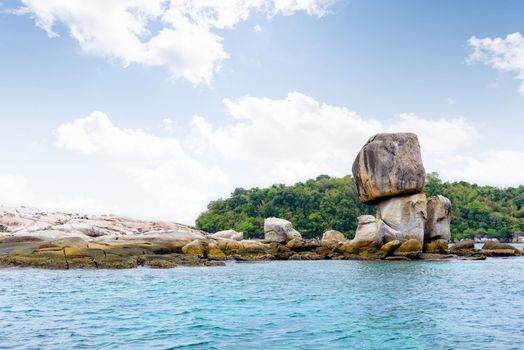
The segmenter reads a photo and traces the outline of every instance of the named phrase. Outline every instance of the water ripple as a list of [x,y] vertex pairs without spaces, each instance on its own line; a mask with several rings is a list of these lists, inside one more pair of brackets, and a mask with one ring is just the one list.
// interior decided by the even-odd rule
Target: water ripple
[[0,349],[61,349],[68,348],[91,349],[309,349],[519,349],[524,342],[524,258],[509,259],[490,259],[486,261],[402,262],[395,263],[347,261],[275,262],[260,264],[229,264],[222,268],[181,268],[162,270],[141,268],[133,270],[52,271],[32,269],[0,269]]

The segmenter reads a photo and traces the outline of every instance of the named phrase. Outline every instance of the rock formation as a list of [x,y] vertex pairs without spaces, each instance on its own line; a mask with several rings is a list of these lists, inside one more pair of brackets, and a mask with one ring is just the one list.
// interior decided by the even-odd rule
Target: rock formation
[[213,234],[211,234],[211,237],[219,239],[220,238],[230,239],[234,240],[239,241],[243,240],[244,236],[243,232],[238,232],[234,230],[222,230],[224,231],[220,231]]
[[[420,147],[417,136],[411,133],[400,133],[396,134],[379,134],[371,137],[358,154],[352,168],[359,199],[364,203],[377,206],[376,221],[371,219],[368,215],[359,217],[359,224],[354,241],[360,241],[363,236],[370,238],[374,237],[384,244],[395,241],[398,254],[413,256],[412,252],[422,252],[426,243],[428,248],[434,253],[447,252],[447,243],[450,237],[451,205],[450,200],[442,196],[433,197],[428,200],[423,192],[425,181],[425,172],[421,157]],[[392,249],[390,244],[385,251]]]
[[400,195],[418,193],[422,192],[425,181],[425,170],[423,166],[418,139],[416,135],[411,133],[399,133],[397,134],[378,134],[370,138],[361,150],[354,162],[352,169],[359,197],[362,202],[372,204],[382,199]]
[[340,242],[347,241],[347,239],[345,235],[340,232],[336,230],[330,230],[323,233],[322,238],[321,240],[324,242],[331,241],[336,242]]
[[273,242],[280,242],[280,243],[289,241],[295,238],[301,238],[301,234],[297,231],[293,229],[291,222],[278,218],[273,217],[264,219],[264,236],[266,241]]

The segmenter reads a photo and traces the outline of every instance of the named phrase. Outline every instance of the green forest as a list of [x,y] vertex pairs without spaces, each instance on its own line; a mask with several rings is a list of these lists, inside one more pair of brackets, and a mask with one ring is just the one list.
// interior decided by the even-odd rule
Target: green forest
[[[208,232],[214,232],[227,229],[234,229],[245,233],[247,238],[263,238],[263,218],[275,216],[289,220],[305,238],[320,237],[325,230],[334,229],[342,232],[349,237],[353,237],[357,224],[357,216],[365,214],[375,214],[375,207],[359,203],[352,175],[339,178],[322,175],[316,178],[290,186],[274,185],[268,188],[235,189],[229,198],[212,201],[207,208],[197,219],[197,227]],[[467,238],[482,232],[490,237],[504,239],[509,237],[515,232],[524,231],[524,186],[503,189],[489,186],[481,186],[464,182],[443,182],[437,173],[427,174],[425,190],[428,197],[439,194],[446,196],[452,201],[452,239]]]

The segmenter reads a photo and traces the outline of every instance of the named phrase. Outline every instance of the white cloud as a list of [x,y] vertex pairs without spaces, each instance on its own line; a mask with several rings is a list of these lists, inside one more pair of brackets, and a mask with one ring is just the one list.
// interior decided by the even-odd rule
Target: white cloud
[[256,24],[253,28],[256,33],[257,31],[257,33],[262,31],[262,27],[258,24]]
[[[472,61],[480,61],[500,72],[507,72],[514,73],[517,80],[524,80],[524,39],[520,33],[516,32],[508,35],[504,38],[497,37],[495,38],[485,38],[481,39],[473,36],[468,40],[469,45],[473,48],[473,52],[469,58]],[[524,82],[519,86],[519,92],[524,96]]]
[[[209,201],[221,196],[225,196],[236,187],[265,186],[275,183],[292,183],[315,177],[321,174],[342,175],[350,173],[352,163],[359,149],[372,134],[387,131],[415,131],[420,135],[421,143],[428,157],[447,162],[478,136],[476,130],[461,119],[426,119],[410,114],[402,114],[390,125],[386,125],[377,120],[364,118],[346,108],[318,102],[309,96],[295,92],[282,99],[259,98],[246,96],[235,100],[225,99],[224,104],[231,119],[221,125],[215,125],[202,116],[193,116],[188,134],[174,133],[182,137],[159,137],[141,130],[123,128],[113,125],[108,116],[101,112],[94,112],[90,116],[59,126],[55,133],[59,146],[73,153],[100,160],[100,167],[114,170],[136,182],[142,192],[137,191],[137,200],[148,205],[142,215],[171,217],[187,223],[192,222]],[[121,208],[126,208],[127,203],[122,203]]]
[[425,119],[413,114],[403,113],[395,123],[389,128],[392,132],[399,131],[413,132],[417,134],[422,144],[422,151],[430,155],[439,155],[450,154],[470,144],[476,139],[479,135],[476,129],[470,125],[463,119]]
[[104,167],[118,171],[135,180],[146,193],[151,197],[149,207],[145,215],[155,216],[155,210],[162,215],[175,217],[184,222],[191,222],[202,208],[203,204],[219,194],[217,186],[222,185],[226,181],[227,177],[218,166],[208,166],[187,154],[177,139],[169,137],[159,137],[145,132],[141,130],[123,129],[113,125],[107,115],[101,112],[94,112],[89,116],[60,125],[55,131],[57,145],[73,153],[98,159]]
[[[212,31],[217,29],[234,28],[236,24],[247,19],[253,11],[265,13],[269,18],[276,15],[291,15],[298,11],[303,11],[310,15],[323,16],[333,1],[331,0],[176,0],[22,0],[23,7],[14,12],[18,14],[28,14],[34,17],[36,24],[47,32],[50,37],[59,36],[54,30],[57,24],[65,25],[69,30],[70,34],[79,44],[84,53],[121,60],[125,66],[134,63],[167,68],[172,78],[183,78],[195,84],[202,83],[209,83],[215,73],[220,70],[222,62],[229,57],[222,44],[222,38]],[[160,28],[157,33],[151,28]]]

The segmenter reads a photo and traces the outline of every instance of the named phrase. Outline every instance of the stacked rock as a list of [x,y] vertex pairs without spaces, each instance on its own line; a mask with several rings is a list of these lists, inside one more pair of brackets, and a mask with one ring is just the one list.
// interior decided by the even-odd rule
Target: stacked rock
[[360,151],[354,162],[352,170],[359,198],[363,203],[377,206],[376,219],[368,215],[360,217],[355,240],[374,238],[380,245],[393,241],[399,241],[404,244],[398,249],[405,251],[419,251],[443,252],[447,250],[447,245],[450,238],[451,204],[450,200],[440,195],[427,199],[424,193],[425,171],[422,161],[419,142],[417,136],[412,133],[401,133],[373,135]]

